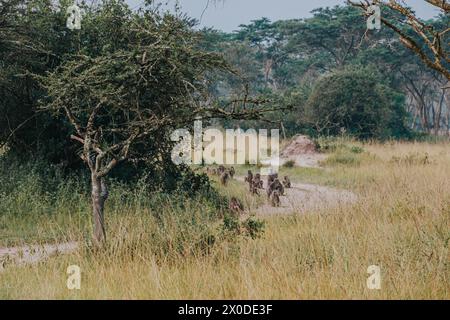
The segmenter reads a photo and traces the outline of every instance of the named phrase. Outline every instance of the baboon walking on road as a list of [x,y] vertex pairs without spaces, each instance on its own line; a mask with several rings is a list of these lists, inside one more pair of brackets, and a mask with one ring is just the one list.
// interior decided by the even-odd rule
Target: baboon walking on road
[[268,187],[267,190],[267,194],[269,199],[274,191],[278,191],[279,195],[284,195],[284,188],[281,182],[276,178]]
[[267,178],[267,186],[270,186],[274,181],[274,180],[278,178],[278,174],[274,173],[276,174],[269,174]]
[[283,186],[286,188],[291,188],[291,182],[288,176],[285,176],[283,182]]
[[248,182],[253,181],[253,174],[251,170],[248,170],[247,176],[245,178],[245,182],[250,183]]
[[280,205],[280,192],[277,190],[275,190],[271,193],[270,198],[270,204],[274,207],[279,207]]

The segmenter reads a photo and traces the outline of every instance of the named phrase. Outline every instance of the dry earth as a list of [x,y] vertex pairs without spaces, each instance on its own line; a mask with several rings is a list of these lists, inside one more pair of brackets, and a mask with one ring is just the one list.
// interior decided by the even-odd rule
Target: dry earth
[[66,243],[35,245],[18,247],[4,248],[0,248],[0,273],[5,267],[5,265],[10,264],[18,265],[31,264],[36,263],[43,260],[55,255],[62,254],[66,254],[74,252],[78,247],[78,243],[74,242],[70,242]]
[[[253,211],[257,214],[264,215],[303,213],[310,211],[354,203],[357,201],[357,195],[352,192],[345,190],[341,190],[312,184],[292,183],[292,188],[289,189],[285,189],[285,195],[280,198],[281,202],[280,207],[273,207],[268,203],[259,207]],[[261,196],[266,198],[266,191],[261,189]],[[244,181],[244,177],[237,177],[237,180]]]

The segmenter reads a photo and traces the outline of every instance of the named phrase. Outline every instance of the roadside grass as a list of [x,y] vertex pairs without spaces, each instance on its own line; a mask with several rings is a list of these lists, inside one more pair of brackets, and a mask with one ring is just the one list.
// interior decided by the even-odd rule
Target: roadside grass
[[[358,194],[359,201],[355,204],[298,215],[262,217],[267,224],[263,236],[254,240],[225,232],[215,216],[216,210],[200,200],[160,202],[156,205],[136,200],[121,201],[120,195],[128,190],[116,190],[107,208],[108,245],[103,252],[95,252],[84,246],[74,254],[55,257],[37,264],[17,267],[7,267],[0,275],[0,299],[32,299],[45,298],[68,299],[112,299],[321,299],[450,299],[450,143],[410,143],[392,142],[382,144],[373,142],[359,145],[363,150],[352,152],[352,147],[340,147],[329,152],[331,157],[340,152],[354,154],[358,161],[325,161],[324,169],[282,168],[280,175],[288,174],[294,182],[313,183],[351,189]],[[61,240],[57,237],[87,241],[90,231],[88,198],[72,194],[54,203],[46,198],[29,199],[25,197],[27,186],[10,191],[18,200],[14,203],[12,195],[2,207],[0,242],[5,235],[22,238],[24,232],[36,241]],[[227,188],[217,185],[221,193],[227,196],[237,196],[247,204],[254,202],[243,184],[233,180]],[[82,272],[81,290],[67,290],[67,269],[68,265],[80,265]],[[381,266],[382,290],[369,290],[366,285],[367,268],[372,265]],[[243,175],[249,167],[238,168],[238,174]],[[2,198],[9,195],[2,191]]]

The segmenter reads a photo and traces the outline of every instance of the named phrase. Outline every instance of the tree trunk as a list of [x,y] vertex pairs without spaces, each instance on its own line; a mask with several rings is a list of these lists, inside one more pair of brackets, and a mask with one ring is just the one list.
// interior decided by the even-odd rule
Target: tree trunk
[[441,96],[441,98],[438,107],[438,109],[435,114],[434,127],[436,136],[437,135],[439,135],[441,127],[441,121],[442,115],[443,105],[445,101],[445,90]]
[[107,198],[108,194],[105,183],[104,183],[103,179],[97,177],[96,173],[92,173],[91,176],[92,198],[93,220],[94,235],[93,236],[94,243],[100,247],[106,240],[106,235],[104,221],[104,204]]

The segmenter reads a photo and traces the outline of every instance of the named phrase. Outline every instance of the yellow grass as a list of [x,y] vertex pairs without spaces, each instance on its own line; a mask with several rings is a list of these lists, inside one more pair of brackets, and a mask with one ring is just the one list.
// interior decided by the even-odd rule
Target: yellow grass
[[[450,231],[450,144],[393,143],[365,145],[366,154],[361,155],[361,162],[356,165],[334,165],[321,172],[292,169],[286,170],[297,179],[304,177],[311,182],[347,186],[359,195],[358,204],[308,214],[266,218],[266,229],[263,237],[256,240],[245,239],[221,243],[208,254],[176,256],[161,259],[156,252],[149,252],[148,246],[128,240],[137,239],[153,220],[135,210],[109,218],[109,237],[118,249],[104,254],[93,254],[82,250],[77,254],[57,257],[37,265],[6,269],[0,276],[0,298],[66,298],[187,299],[372,299],[450,299],[450,274],[449,253]],[[82,272],[81,290],[69,291],[66,286],[66,267],[80,265]],[[382,290],[369,290],[366,285],[367,269],[371,265],[381,266]],[[226,191],[241,193],[245,190],[240,185],[236,191]],[[420,162],[428,154],[426,163]]]

